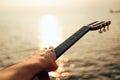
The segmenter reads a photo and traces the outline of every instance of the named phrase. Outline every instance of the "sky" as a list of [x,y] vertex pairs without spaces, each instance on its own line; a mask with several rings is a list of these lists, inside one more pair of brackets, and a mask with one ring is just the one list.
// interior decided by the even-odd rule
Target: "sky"
[[101,6],[101,7],[106,5],[107,6],[113,6],[118,7],[120,4],[120,0],[0,0],[0,11],[11,11],[24,10],[28,10],[37,9],[35,10],[39,9],[37,10],[42,9],[52,9],[54,10],[58,9],[62,9],[67,10],[65,9],[69,10],[67,9],[73,9],[77,8],[77,9],[81,7],[88,7],[93,6],[91,7]]
[[97,5],[109,5],[107,4],[111,5],[114,4],[115,5],[119,5],[120,4],[120,0],[0,0],[0,4],[1,8],[0,9],[7,9],[12,8],[10,9],[21,8],[26,8],[24,7],[29,8],[34,7],[38,8],[43,7],[41,8],[45,7],[44,8],[49,6],[50,7],[56,7],[54,6],[59,7],[68,7],[66,6],[71,7],[82,6]]

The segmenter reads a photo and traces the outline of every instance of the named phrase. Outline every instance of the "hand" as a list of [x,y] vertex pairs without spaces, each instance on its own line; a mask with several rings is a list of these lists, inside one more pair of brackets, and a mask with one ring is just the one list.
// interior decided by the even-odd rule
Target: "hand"
[[50,48],[45,48],[37,52],[27,60],[30,61],[37,63],[40,69],[40,72],[42,70],[47,71],[47,72],[56,70],[58,66],[57,65],[55,61],[56,61],[55,49],[52,47],[48,47]]

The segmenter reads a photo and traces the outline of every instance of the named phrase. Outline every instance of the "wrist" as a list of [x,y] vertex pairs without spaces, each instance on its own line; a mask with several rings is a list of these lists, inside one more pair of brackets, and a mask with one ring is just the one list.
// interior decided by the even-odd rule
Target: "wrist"
[[36,74],[37,73],[43,70],[42,66],[40,66],[40,62],[37,60],[29,59],[23,62],[23,64],[25,64],[27,69],[28,69],[32,72]]

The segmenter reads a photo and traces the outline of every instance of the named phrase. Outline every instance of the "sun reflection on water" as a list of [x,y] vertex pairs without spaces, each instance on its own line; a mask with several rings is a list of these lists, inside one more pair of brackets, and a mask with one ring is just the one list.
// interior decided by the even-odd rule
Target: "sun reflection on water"
[[[40,20],[40,24],[39,28],[40,32],[40,48],[52,46],[55,47],[60,44],[62,39],[60,34],[60,30],[58,22],[58,20],[57,16],[53,15],[43,15],[45,16],[41,16]],[[64,66],[63,60],[66,60],[62,58],[64,57],[63,56],[58,59],[60,60],[57,60],[57,62],[59,66],[59,67],[55,72],[51,72],[48,74],[56,79],[54,80],[60,80],[61,72],[65,71],[64,70],[63,66]]]
[[56,47],[59,43],[60,45],[61,38],[59,26],[57,16],[53,15],[43,15],[45,16],[41,16],[40,21],[40,25],[39,29],[40,27],[39,31],[40,29],[40,33],[41,45],[39,46],[46,47],[51,46]]

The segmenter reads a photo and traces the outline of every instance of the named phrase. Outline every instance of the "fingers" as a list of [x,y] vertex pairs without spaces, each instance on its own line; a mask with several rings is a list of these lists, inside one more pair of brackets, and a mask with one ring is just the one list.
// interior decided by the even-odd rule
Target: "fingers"
[[43,67],[44,70],[48,71],[52,71],[57,69],[58,67],[56,63],[56,58],[55,51],[54,47],[51,46],[47,48],[46,47],[41,49],[40,51],[36,52],[35,56],[33,56],[35,60],[36,59],[40,61],[39,62]]
[[51,46],[48,48],[54,50],[54,47]]
[[47,48],[46,47],[42,50],[51,50],[52,52],[56,52],[55,51],[54,47],[50,46],[51,47]]
[[55,61],[56,59],[55,48],[51,46],[49,48],[51,51],[54,57],[53,57]]
[[46,50],[48,48],[43,48]]
[[52,64],[49,64],[49,68],[48,66],[45,71],[50,72],[50,71],[54,71],[58,68],[58,64],[57,66],[56,62],[52,62]]
[[54,53],[55,53],[55,51],[54,47],[50,46],[51,47],[47,48],[46,47],[42,49],[45,50],[51,53],[51,52]]
[[54,47],[50,46],[51,47],[47,48],[45,46],[44,50],[50,50],[48,49],[53,50],[54,50]]
[[[55,51],[54,47],[50,46],[49,48],[44,48],[45,51],[46,49],[48,56],[49,54],[48,58],[49,56],[49,61],[51,61],[51,63],[50,63],[48,68],[45,70],[49,72],[49,71],[53,71],[57,69],[58,67],[55,61],[56,59]],[[53,57],[50,57],[51,56]],[[54,67],[53,68],[53,66],[54,66]]]

